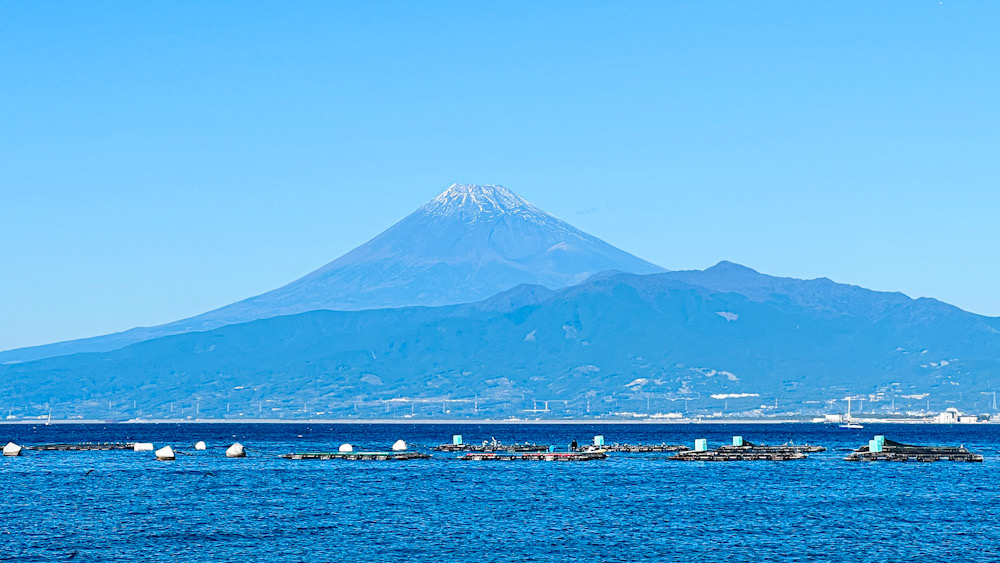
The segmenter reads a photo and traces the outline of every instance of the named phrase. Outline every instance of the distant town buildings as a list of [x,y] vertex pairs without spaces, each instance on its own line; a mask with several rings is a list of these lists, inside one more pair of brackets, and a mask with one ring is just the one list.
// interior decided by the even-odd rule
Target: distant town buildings
[[948,408],[943,412],[939,413],[935,418],[935,422],[944,424],[963,423],[974,423],[978,422],[978,417],[974,415],[965,415],[955,408]]

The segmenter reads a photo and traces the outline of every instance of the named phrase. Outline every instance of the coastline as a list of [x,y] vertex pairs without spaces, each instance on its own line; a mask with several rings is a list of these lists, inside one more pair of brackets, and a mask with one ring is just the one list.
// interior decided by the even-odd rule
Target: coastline
[[[140,419],[118,420],[88,419],[62,420],[0,420],[0,425],[24,425],[41,426],[45,425],[146,424],[327,424],[350,425],[430,425],[438,424],[459,425],[736,425],[759,425],[808,424],[837,426],[837,423],[790,419],[731,419],[633,420],[611,419],[562,419],[534,420],[484,419],[480,420],[460,419],[223,419]],[[959,423],[942,423],[930,420],[868,419],[859,419],[862,424],[898,424],[964,426],[1000,424],[996,422]]]

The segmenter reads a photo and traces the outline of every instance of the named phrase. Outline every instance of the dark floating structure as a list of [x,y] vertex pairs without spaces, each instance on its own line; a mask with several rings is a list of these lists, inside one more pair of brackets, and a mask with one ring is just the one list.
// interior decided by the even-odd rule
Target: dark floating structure
[[721,446],[713,450],[707,450],[707,440],[698,438],[695,442],[695,449],[679,453],[667,459],[682,461],[790,461],[807,459],[806,451],[822,451],[826,449],[818,446],[803,445],[799,446],[788,444],[777,446],[760,445],[744,441],[741,436],[733,436],[733,445]]
[[43,444],[29,447],[28,449],[38,451],[98,451],[121,450],[133,450],[136,443],[121,443],[115,442],[113,443],[90,443],[68,444]]
[[480,452],[470,452],[458,458],[469,461],[560,461],[567,462],[601,460],[608,457],[604,451],[581,451],[577,452],[536,452],[514,453]]
[[690,450],[689,446],[662,443],[660,444],[623,444],[615,443],[609,445],[605,444],[604,436],[598,435],[594,437],[593,446],[588,446],[587,450],[589,451],[595,448],[609,452],[642,453],[669,452],[677,452]]
[[739,451],[748,451],[782,453],[813,453],[826,451],[825,447],[807,444],[803,444],[799,445],[788,442],[784,444],[772,446],[764,444],[758,444],[744,440],[739,436],[735,436],[733,445],[722,446],[717,449],[728,452]]
[[530,443],[518,444],[505,444],[494,439],[490,441],[483,441],[482,444],[469,444],[463,443],[462,435],[454,435],[452,444],[443,444],[435,447],[433,451],[456,452],[545,452],[550,450],[550,446]]
[[341,452],[304,452],[302,453],[291,453],[280,456],[285,459],[296,460],[322,460],[379,461],[395,460],[399,461],[419,459],[427,459],[432,458],[430,454],[411,452],[351,452],[347,453]]
[[885,436],[875,436],[867,445],[859,448],[843,459],[847,461],[884,461],[905,462],[909,461],[922,462],[948,461],[961,462],[983,462],[984,458],[981,454],[975,454],[963,447],[945,446],[922,446],[905,444],[885,439]]
[[431,459],[430,454],[407,451],[407,444],[402,440],[398,440],[392,447],[392,451],[355,452],[351,444],[342,444],[337,452],[313,452],[291,453],[280,456],[282,458],[292,460],[337,460],[360,461],[401,461],[423,459]]
[[606,451],[611,452],[640,453],[671,452],[678,452],[687,451],[692,448],[683,445],[669,444],[639,444],[635,445],[631,444],[623,444],[613,443],[613,444],[602,446]]

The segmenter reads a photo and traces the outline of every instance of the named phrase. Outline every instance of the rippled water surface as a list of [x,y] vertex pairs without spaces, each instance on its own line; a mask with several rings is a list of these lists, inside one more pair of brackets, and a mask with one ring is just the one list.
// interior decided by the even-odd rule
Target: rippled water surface
[[[973,561],[1000,561],[1000,426],[869,425],[862,431],[816,425],[352,425],[305,423],[301,424],[0,425],[0,441],[29,445],[51,442],[142,441],[173,445],[181,454],[175,462],[156,462],[150,452],[27,452],[20,458],[0,458],[0,560],[172,561],[555,561],[572,560],[617,561],[902,561],[916,558]],[[693,444],[695,438],[707,438],[712,446],[729,443],[734,433],[752,441],[776,444],[790,440],[825,445],[829,450],[795,462],[670,462],[667,454],[615,454],[603,461],[577,463],[533,462],[464,462],[437,452],[431,460],[397,462],[291,461],[276,456],[293,451],[332,450],[347,441],[362,449],[385,449],[396,439],[405,439],[416,450],[428,450],[457,432],[468,442],[492,438],[565,445],[575,438],[582,443],[601,433],[609,442]],[[986,456],[986,463],[848,463],[841,458],[876,434],[898,441],[925,444],[964,445]],[[246,459],[225,459],[224,448],[237,439],[249,449]],[[204,439],[210,448],[196,453],[190,444]]]

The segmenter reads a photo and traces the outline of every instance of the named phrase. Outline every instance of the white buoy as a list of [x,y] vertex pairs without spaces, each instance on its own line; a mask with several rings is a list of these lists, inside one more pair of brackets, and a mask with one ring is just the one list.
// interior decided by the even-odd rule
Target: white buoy
[[20,456],[21,454],[22,447],[12,442],[10,442],[3,447],[3,456]]
[[207,448],[206,443],[203,441],[198,441],[194,446],[195,451],[196,450],[206,450]]
[[342,453],[348,453],[353,452],[353,447],[351,444],[347,444],[345,443],[340,446],[338,451]]
[[133,451],[137,452],[146,451],[154,451],[154,444],[150,443],[135,443],[133,446]]
[[400,439],[395,442],[392,447],[392,451],[407,451],[407,446],[406,442]]
[[237,458],[246,457],[245,449],[243,445],[237,442],[230,446],[226,451],[226,456],[229,458]]
[[156,459],[164,461],[169,460],[175,460],[175,453],[169,445],[155,451],[155,455]]

